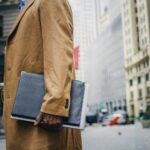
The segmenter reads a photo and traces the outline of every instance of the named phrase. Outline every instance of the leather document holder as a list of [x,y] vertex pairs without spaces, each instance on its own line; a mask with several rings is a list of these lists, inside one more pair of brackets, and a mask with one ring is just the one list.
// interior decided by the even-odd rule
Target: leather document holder
[[[44,78],[43,74],[30,73],[28,72],[23,71],[22,73],[21,71],[21,76],[18,87],[14,104],[11,116],[12,119],[22,120],[25,121],[34,122],[36,117],[40,111],[40,110],[45,93]],[[87,100],[87,93],[88,85],[81,81],[75,80],[73,80],[71,85],[71,89],[70,98],[71,96],[70,103],[70,107],[69,116],[68,118],[64,118],[63,125],[65,127],[83,129],[85,125],[85,119]]]

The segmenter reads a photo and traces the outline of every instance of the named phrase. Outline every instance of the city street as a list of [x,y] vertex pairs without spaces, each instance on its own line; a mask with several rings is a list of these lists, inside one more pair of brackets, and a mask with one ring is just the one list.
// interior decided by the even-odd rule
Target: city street
[[[150,129],[143,129],[139,123],[135,124],[137,125],[120,126],[108,127],[102,127],[99,125],[95,125],[88,127],[82,132],[83,142],[83,150],[150,150],[150,141],[149,143],[150,135]],[[0,142],[0,150],[5,150],[5,142],[6,141],[2,140]]]
[[83,150],[150,150],[150,141],[149,143],[150,136],[150,129],[143,129],[139,123],[135,125],[122,126],[106,127],[102,127],[98,125],[97,125],[94,127],[87,127],[83,133],[83,146],[84,146]]
[[[0,150],[6,150],[5,130],[11,137],[12,141],[7,143],[11,150],[28,150],[32,147],[37,147],[43,150],[50,144],[50,150],[56,149],[52,147],[60,146],[62,150],[66,149],[60,143],[64,143],[69,147],[78,147],[74,144],[81,144],[80,138],[76,137],[76,132],[61,132],[61,136],[53,131],[42,131],[38,128],[31,131],[30,124],[19,121],[10,120],[10,114],[27,118],[35,118],[39,110],[42,111],[42,121],[46,120],[54,123],[68,113],[69,120],[73,121],[78,118],[77,123],[85,114],[86,128],[81,131],[83,150],[150,150],[150,0],[49,0],[43,2],[36,0],[0,0]],[[72,84],[72,73],[76,80],[81,81],[84,88],[77,83],[78,88]],[[102,126],[102,125],[129,124],[129,125]],[[39,73],[43,75],[43,79],[36,77]],[[143,129],[142,124],[148,127]],[[64,138],[65,142],[59,141]],[[26,71],[26,75],[21,73]],[[87,91],[86,84],[89,87]],[[4,126],[2,122],[3,117]],[[93,125],[87,125],[88,123]]]

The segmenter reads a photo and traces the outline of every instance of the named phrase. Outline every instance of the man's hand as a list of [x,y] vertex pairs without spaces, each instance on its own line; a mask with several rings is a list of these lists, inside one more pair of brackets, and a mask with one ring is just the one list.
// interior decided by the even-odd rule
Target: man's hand
[[34,124],[36,127],[38,125],[44,128],[59,129],[62,125],[62,118],[61,117],[48,114],[40,112],[36,118],[36,120]]

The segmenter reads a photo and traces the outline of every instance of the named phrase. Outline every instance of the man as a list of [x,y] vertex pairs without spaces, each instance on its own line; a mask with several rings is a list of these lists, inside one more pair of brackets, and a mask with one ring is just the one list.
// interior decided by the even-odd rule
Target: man
[[[20,12],[9,35],[6,47],[4,85],[4,109],[3,111],[4,125],[6,133],[6,144],[7,150],[82,150],[80,131],[73,129],[60,128],[56,130],[53,130],[54,129],[62,124],[62,117],[67,117],[69,112],[70,96],[71,82],[74,78],[73,47],[73,39],[72,16],[70,7],[67,0],[28,0],[27,2]],[[45,82],[46,92],[45,96],[43,98],[43,103],[41,107],[41,111],[37,117],[35,124],[36,126],[30,123],[14,120],[10,118],[20,77],[21,71],[37,73],[43,73]],[[51,130],[45,129],[45,125],[50,127]],[[44,124],[40,122],[44,120]]]

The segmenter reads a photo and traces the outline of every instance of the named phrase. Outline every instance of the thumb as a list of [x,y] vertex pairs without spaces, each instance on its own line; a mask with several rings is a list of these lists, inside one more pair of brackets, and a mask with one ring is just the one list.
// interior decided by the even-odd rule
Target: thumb
[[43,114],[41,111],[36,118],[35,122],[34,123],[35,127],[36,126],[41,122]]

